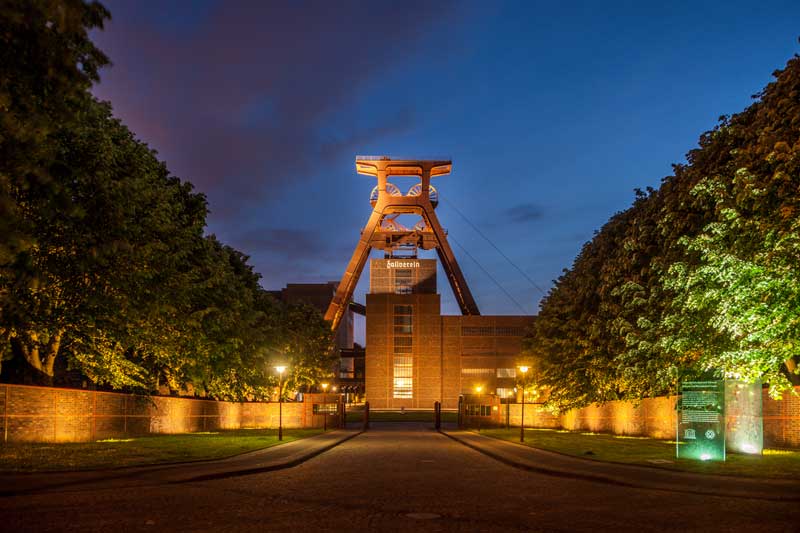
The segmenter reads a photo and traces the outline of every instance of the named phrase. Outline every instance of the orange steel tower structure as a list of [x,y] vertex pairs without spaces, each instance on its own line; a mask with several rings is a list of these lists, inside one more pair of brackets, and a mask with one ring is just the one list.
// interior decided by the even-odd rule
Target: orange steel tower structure
[[[430,183],[431,177],[451,174],[452,160],[424,160],[394,159],[384,156],[356,156],[356,169],[359,174],[377,177],[377,184],[370,197],[373,210],[356,247],[325,315],[325,319],[330,321],[332,330],[337,331],[340,321],[352,298],[354,290],[372,249],[380,249],[390,253],[406,248],[436,249],[456,299],[463,315],[481,315],[434,210],[438,202],[438,192]],[[397,186],[387,180],[391,176],[417,176],[421,182],[415,185],[404,196]],[[421,219],[411,230],[395,222],[397,216],[406,214],[420,215]]]

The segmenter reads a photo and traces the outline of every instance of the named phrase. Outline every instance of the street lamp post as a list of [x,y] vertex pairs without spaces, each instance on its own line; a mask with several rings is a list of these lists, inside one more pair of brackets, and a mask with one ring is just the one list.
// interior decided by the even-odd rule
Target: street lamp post
[[476,389],[478,396],[479,407],[478,412],[478,427],[477,429],[479,433],[481,428],[482,409],[481,398],[481,394],[483,387],[482,385],[477,385]]
[[328,383],[322,383],[321,386],[323,390],[323,402],[324,406],[323,413],[324,427],[323,431],[326,432],[327,430],[327,399],[326,395],[327,389],[329,385]]
[[276,366],[275,368],[279,375],[279,426],[278,437],[279,441],[282,441],[282,386],[282,376],[287,367],[283,366]]
[[524,442],[524,417],[525,395],[525,375],[529,368],[526,366],[519,366],[519,369],[522,375],[522,401],[521,410],[520,433],[520,442]]
[[506,411],[506,429],[509,430],[510,428],[510,403],[511,397],[514,393],[509,391],[508,396],[506,399],[506,403],[507,407]]

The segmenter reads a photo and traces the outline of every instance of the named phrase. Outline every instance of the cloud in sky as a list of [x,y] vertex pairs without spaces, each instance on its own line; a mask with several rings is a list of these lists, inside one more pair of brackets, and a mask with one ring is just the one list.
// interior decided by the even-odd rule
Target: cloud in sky
[[544,211],[542,207],[532,203],[523,203],[509,208],[505,211],[505,215],[513,222],[517,222],[522,223],[540,220],[544,217]]
[[[262,200],[270,189],[283,187],[288,180],[306,179],[324,161],[363,143],[411,127],[414,111],[401,107],[386,110],[389,122],[335,125],[335,115],[353,104],[372,79],[409,57],[439,16],[449,8],[449,2],[415,2],[363,4],[355,2],[286,2],[262,3],[227,1],[204,5],[189,23],[182,19],[187,10],[160,13],[155,5],[148,12],[131,4],[108,2],[115,19],[95,38],[117,65],[106,72],[94,93],[113,102],[115,110],[139,137],[149,142],[168,162],[171,170],[212,197],[212,218],[234,217],[243,202]],[[169,18],[176,19],[174,32]]]
[[[561,2],[347,1],[102,0],[113,14],[113,21],[92,36],[113,61],[94,93],[112,102],[116,115],[161,154],[171,171],[209,196],[209,231],[248,255],[270,289],[291,282],[339,279],[369,214],[368,196],[374,182],[354,172],[354,154],[446,154],[454,158],[454,174],[436,185],[529,275],[543,285],[572,263],[581,246],[612,214],[629,206],[633,187],[657,186],[672,162],[679,161],[720,114],[739,111],[796,49],[796,16],[773,17],[770,10],[735,5],[721,11],[715,7],[673,6],[646,3],[610,5],[599,11]],[[495,250],[475,239],[471,226],[446,208],[439,214],[443,225],[505,284],[525,283],[512,267],[492,264]],[[483,312],[518,312],[511,303],[492,297],[495,285],[456,250],[474,293],[486,296]],[[443,304],[453,310],[453,300],[442,277]],[[356,296],[362,298],[368,280],[362,279]]]

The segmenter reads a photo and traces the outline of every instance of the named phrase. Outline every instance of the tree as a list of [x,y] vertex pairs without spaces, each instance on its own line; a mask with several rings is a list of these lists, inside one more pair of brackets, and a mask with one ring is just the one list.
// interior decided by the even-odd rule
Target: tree
[[632,399],[677,391],[678,382],[689,377],[714,375],[769,381],[774,394],[786,388],[797,371],[798,277],[797,246],[800,211],[800,97],[800,58],[795,56],[744,112],[720,119],[718,126],[700,136],[699,147],[687,153],[687,163],[674,166],[674,175],[664,178],[658,190],[639,191],[632,207],[616,215],[584,246],[571,269],[565,271],[545,299],[526,342],[527,359],[536,359],[542,381],[551,388],[550,403],[559,408],[579,407],[592,402],[621,398]]
[[327,326],[316,311],[296,306],[280,306],[262,287],[246,256],[204,233],[207,210],[205,196],[194,192],[191,184],[171,175],[165,164],[112,114],[110,104],[94,101],[88,90],[108,60],[88,39],[87,31],[101,27],[110,14],[97,2],[33,0],[28,2],[3,0],[0,4],[0,167],[0,360],[13,356],[25,361],[40,382],[51,384],[60,361],[97,384],[149,392],[166,385],[174,393],[190,387],[216,398],[237,399],[266,396],[272,382],[263,375],[269,355],[278,352],[291,361],[290,388],[301,388],[319,380],[332,368]]
[[[58,148],[56,160],[47,171],[59,188],[59,201],[34,186],[16,191],[14,198],[18,211],[35,238],[28,250],[17,255],[17,268],[4,272],[3,284],[8,298],[16,304],[3,309],[3,326],[14,348],[47,382],[53,378],[55,359],[61,351],[70,355],[70,361],[94,381],[115,386],[144,385],[144,369],[135,364],[126,352],[138,349],[135,339],[144,335],[142,325],[156,326],[150,318],[167,314],[182,297],[175,288],[185,279],[189,257],[201,241],[206,211],[205,197],[191,192],[191,186],[169,175],[165,166],[117,120],[113,118],[109,105],[87,99],[74,122],[51,135]],[[170,333],[167,327],[158,333],[165,337]]]
[[[785,373],[796,373],[796,358],[800,352],[800,270],[796,261],[800,254],[800,219],[794,217],[783,229],[773,223],[774,218],[762,219],[748,207],[759,202],[768,193],[754,176],[742,168],[731,186],[717,178],[710,178],[695,187],[696,194],[710,196],[717,206],[718,218],[699,235],[681,241],[688,249],[700,253],[701,261],[696,265],[674,263],[663,283],[677,294],[670,313],[664,317],[665,330],[672,332],[661,340],[664,349],[673,352],[698,351],[698,365],[704,370],[714,372],[723,377],[751,382],[763,380],[769,383],[771,394],[776,395],[792,387]],[[793,207],[785,206],[784,213],[795,212]]]
[[280,319],[281,327],[279,349],[272,354],[273,360],[285,363],[287,367],[286,385],[283,391],[304,390],[332,377],[337,354],[332,349],[332,339],[329,326],[318,309],[306,304],[284,304]]
[[[88,38],[88,30],[102,27],[110,13],[98,2],[29,0],[1,0],[0,5],[0,90],[0,280],[0,342],[0,362],[9,357],[11,331],[5,326],[7,314],[17,312],[19,303],[13,299],[8,286],[36,285],[39,281],[30,270],[26,253],[36,242],[35,231],[21,213],[18,197],[23,194],[34,194],[48,197],[56,204],[64,200],[64,192],[49,173],[56,156],[56,145],[52,138],[56,130],[74,122],[77,105],[86,99],[88,89],[98,78],[98,69],[109,63],[108,59]],[[51,350],[59,343],[56,337],[48,340]],[[58,213],[49,209],[43,216],[58,217]],[[45,367],[49,360],[45,355]]]

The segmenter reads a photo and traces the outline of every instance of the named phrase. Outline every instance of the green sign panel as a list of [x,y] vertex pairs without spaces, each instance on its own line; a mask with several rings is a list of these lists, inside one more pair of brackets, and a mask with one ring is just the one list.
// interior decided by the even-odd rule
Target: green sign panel
[[725,388],[724,381],[695,381],[682,383],[677,426],[676,453],[677,458],[688,458],[702,460],[725,460]]

